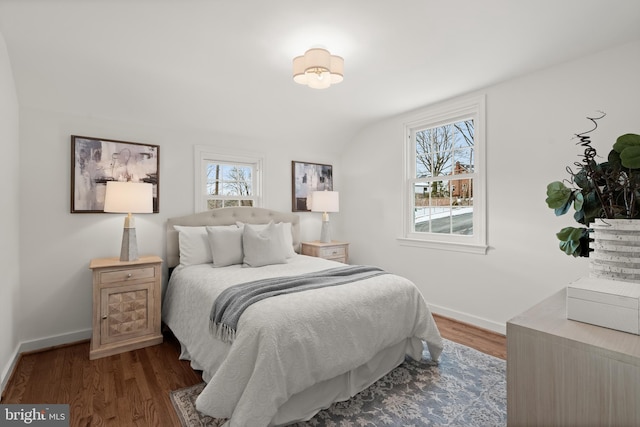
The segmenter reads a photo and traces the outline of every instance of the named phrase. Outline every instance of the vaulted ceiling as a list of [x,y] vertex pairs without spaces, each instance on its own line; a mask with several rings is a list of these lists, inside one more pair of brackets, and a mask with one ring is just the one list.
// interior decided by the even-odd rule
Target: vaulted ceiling
[[[327,0],[321,1],[279,0],[0,0],[0,31],[7,45],[21,106],[172,127],[237,134],[265,139],[327,144],[332,149],[352,138],[359,129],[374,121],[633,40],[640,39],[640,1],[634,0]],[[291,81],[291,59],[313,46],[323,46],[345,59],[345,82],[325,90],[314,90]]]

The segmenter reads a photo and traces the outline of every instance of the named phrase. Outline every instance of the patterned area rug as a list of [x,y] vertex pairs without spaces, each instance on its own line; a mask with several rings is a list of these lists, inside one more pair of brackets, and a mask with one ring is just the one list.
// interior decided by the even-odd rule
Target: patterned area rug
[[[370,387],[344,402],[336,403],[317,414],[309,421],[293,424],[292,427],[320,427],[393,426],[415,427],[420,426],[478,426],[495,427],[506,426],[506,365],[505,361],[445,339],[445,347],[438,366],[430,361],[426,349],[422,361],[414,361],[409,359]],[[205,384],[201,384],[171,392],[171,399],[184,427],[194,427],[198,426],[217,427],[222,426],[226,420],[213,418],[200,414],[195,408],[195,400]]]

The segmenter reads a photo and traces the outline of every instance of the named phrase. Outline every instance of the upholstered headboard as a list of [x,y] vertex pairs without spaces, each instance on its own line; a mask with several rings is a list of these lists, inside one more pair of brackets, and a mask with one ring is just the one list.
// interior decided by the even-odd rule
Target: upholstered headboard
[[234,207],[230,208],[221,208],[182,217],[169,218],[166,225],[167,241],[167,264],[170,269],[180,264],[178,232],[174,229],[174,225],[193,226],[209,226],[232,225],[239,221],[240,222],[254,224],[264,224],[269,223],[272,219],[275,223],[282,222],[288,222],[292,224],[293,243],[295,251],[299,253],[300,247],[300,227],[299,218],[297,214],[276,211],[262,208],[244,207]]

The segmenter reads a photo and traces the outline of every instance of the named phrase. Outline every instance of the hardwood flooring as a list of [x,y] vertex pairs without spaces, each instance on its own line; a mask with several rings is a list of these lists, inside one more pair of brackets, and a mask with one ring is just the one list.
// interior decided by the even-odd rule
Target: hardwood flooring
[[70,403],[71,426],[141,426],[181,426],[169,398],[169,391],[193,385],[202,381],[201,374],[191,368],[189,362],[178,360],[179,345],[173,336],[166,335],[162,344],[95,360],[89,360],[89,341],[38,352],[22,355],[5,391],[2,403]]
[[[2,397],[2,404],[19,403],[43,404],[70,403],[71,426],[143,426],[180,426],[179,422],[169,398],[169,391],[193,385],[203,381],[200,372],[193,370],[187,361],[179,361],[179,344],[169,332],[162,344],[95,360],[89,360],[89,342],[83,342],[22,355]],[[501,335],[440,316],[434,316],[443,337],[504,359],[506,358],[506,338]]]
[[434,314],[433,316],[437,323],[440,331],[443,338],[474,348],[480,351],[502,359],[506,360],[506,336],[498,333],[481,328],[451,319],[450,318]]

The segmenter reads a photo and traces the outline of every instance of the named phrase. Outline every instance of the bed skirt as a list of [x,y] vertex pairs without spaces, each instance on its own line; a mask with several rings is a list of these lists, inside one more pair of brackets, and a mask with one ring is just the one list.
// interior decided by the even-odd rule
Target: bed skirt
[[423,347],[422,341],[416,338],[409,338],[380,352],[368,362],[353,370],[328,380],[318,383],[307,389],[294,395],[286,402],[280,408],[270,424],[272,426],[280,426],[308,420],[320,411],[328,407],[335,402],[348,400],[354,395],[365,389],[392,370],[403,363],[407,354],[414,358],[419,360],[422,355]]

